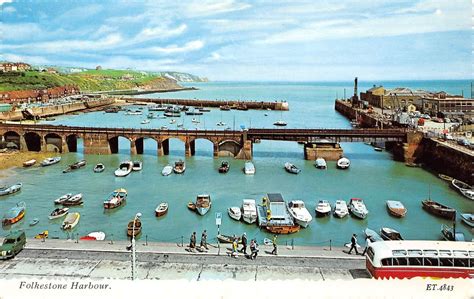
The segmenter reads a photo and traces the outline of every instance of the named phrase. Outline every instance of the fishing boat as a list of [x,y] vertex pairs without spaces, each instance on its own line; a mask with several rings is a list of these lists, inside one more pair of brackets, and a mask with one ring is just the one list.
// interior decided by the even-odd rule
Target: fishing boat
[[257,216],[258,226],[264,228],[270,232],[277,234],[285,234],[294,233],[300,230],[300,226],[295,223],[293,218],[289,212],[285,201],[280,193],[267,193],[265,197],[262,200],[262,204],[257,206]]
[[300,226],[298,225],[294,225],[290,226],[268,226],[264,227],[271,233],[276,234],[290,234],[298,232],[300,230]]
[[319,158],[316,159],[315,163],[315,167],[319,169],[325,169],[327,168],[327,164],[324,158],[319,157]]
[[455,179],[453,177],[443,174],[438,174],[438,177],[442,179],[443,180],[450,182],[451,182]]
[[50,231],[46,230],[38,234],[33,238],[37,239],[43,239],[48,238],[49,232]]
[[301,171],[301,169],[300,169],[293,164],[288,162],[287,161],[284,165],[285,170],[290,173],[295,174],[299,174]]
[[156,217],[160,217],[166,214],[168,211],[169,206],[167,202],[162,202],[156,207],[155,211],[155,215]]
[[60,218],[64,216],[69,213],[69,208],[65,207],[61,208],[57,208],[51,212],[50,216],[49,214],[49,219],[55,219]]
[[335,204],[334,213],[334,215],[340,218],[343,218],[349,214],[349,213],[346,202],[342,200],[337,200]]
[[150,120],[149,119],[145,119],[141,121],[141,124],[149,124],[150,122]]
[[63,170],[62,173],[68,173],[72,171],[72,168],[69,166]]
[[434,215],[444,218],[452,220],[455,219],[456,214],[456,210],[452,208],[439,203],[431,200],[432,199],[422,200],[422,207],[428,212]]
[[82,160],[77,162],[76,162],[70,165],[69,167],[72,169],[78,169],[85,166],[86,164],[86,160]]
[[375,146],[374,147],[374,151],[376,151],[381,152],[383,149],[381,147]]
[[368,228],[367,227],[364,231],[365,236],[368,237],[371,242],[383,241],[382,237],[375,231]]
[[128,175],[132,170],[133,166],[133,162],[131,161],[124,161],[122,162],[121,162],[118,169],[114,172],[116,177],[124,177]]
[[244,173],[247,175],[251,175],[255,174],[256,170],[254,164],[250,161],[246,161],[244,167]]
[[38,218],[34,218],[30,221],[29,226],[34,226],[39,223],[39,219]]
[[451,187],[467,198],[471,200],[474,200],[474,189],[470,185],[459,180],[453,179],[451,182]]
[[75,213],[71,213],[67,215],[67,216],[63,222],[61,228],[64,230],[69,230],[74,228],[78,223],[80,219],[80,214],[76,212]]
[[195,206],[196,204],[196,210],[200,215],[204,215],[208,212],[211,207],[211,200],[210,195],[206,194],[201,194],[203,195],[198,195],[196,201]]
[[255,223],[257,219],[257,212],[256,203],[254,199],[243,199],[242,204],[242,217],[243,221],[249,224]]
[[461,219],[462,221],[472,228],[474,227],[474,214],[466,213],[462,213],[461,215],[460,213]]
[[273,125],[278,126],[287,126],[287,123],[286,122],[282,120],[279,120],[275,122],[274,121]]
[[14,185],[0,187],[0,196],[2,196],[12,194],[20,191],[22,187],[22,183],[15,183],[17,184],[12,184]]
[[218,170],[220,174],[221,173],[227,173],[229,171],[230,167],[229,162],[225,161],[223,161],[222,160],[221,165]]
[[163,176],[167,176],[171,174],[173,170],[173,167],[170,165],[166,165],[163,169],[161,173]]
[[463,242],[465,241],[465,237],[463,233],[461,232],[457,232],[455,229],[455,225],[453,225],[453,227],[448,226],[444,224],[442,224],[441,227],[441,232],[443,236],[443,238],[447,241],[459,241]]
[[346,169],[350,167],[350,161],[349,159],[345,157],[342,157],[337,161],[336,166],[337,164],[337,168],[342,169]]
[[241,219],[242,215],[241,211],[239,207],[231,207],[227,209],[229,216],[233,219],[239,221]]
[[33,166],[36,162],[36,160],[34,159],[33,159],[23,162],[23,167],[28,167]]
[[104,171],[105,169],[105,168],[104,164],[100,163],[96,164],[93,170],[96,173],[100,173]]
[[142,224],[139,218],[135,218],[134,220],[129,221],[129,222],[127,226],[127,236],[130,236],[128,237],[136,236],[135,237],[141,233],[142,229]]
[[220,108],[220,110],[225,111],[230,111],[231,109],[232,108],[228,105],[222,105],[218,108]]
[[132,171],[141,171],[142,169],[142,165],[143,165],[142,161],[133,161]]
[[49,166],[60,162],[61,161],[61,157],[57,156],[59,157],[54,157],[45,159],[39,164],[44,167],[46,166]]
[[382,227],[380,230],[380,236],[385,240],[392,240],[394,241],[403,240],[402,236],[401,235],[397,230],[390,228],[386,227]]
[[128,194],[126,189],[121,188],[113,191],[109,196],[103,203],[104,208],[107,209],[111,209],[116,208],[120,206],[125,203]]
[[64,201],[62,203],[63,206],[72,206],[79,205],[83,204],[82,197],[82,193],[78,193],[80,194],[76,194]]
[[177,161],[176,160],[174,167],[173,166],[173,171],[177,174],[183,174],[185,172],[186,168],[185,162],[181,160]]
[[315,209],[316,215],[318,217],[326,216],[329,215],[332,209],[330,203],[326,200],[319,200],[319,201]]
[[60,197],[54,200],[54,203],[57,204],[61,204],[65,201],[72,197],[73,194],[72,193],[68,193],[68,194],[63,195]]
[[237,243],[240,244],[242,243],[241,237],[239,236],[234,236],[219,234],[217,237],[219,243],[233,243],[234,240],[237,239]]
[[390,214],[396,217],[403,217],[406,215],[407,211],[403,204],[399,201],[388,200],[386,203],[388,211]]
[[101,231],[96,231],[98,232],[92,232],[84,236],[80,237],[80,240],[91,241],[101,241],[105,240],[106,235],[105,233]]
[[293,200],[288,203],[288,210],[290,214],[294,219],[297,224],[304,228],[306,228],[312,220],[312,216],[311,215],[305,206],[305,203],[301,200]]
[[362,199],[358,198],[351,198],[349,204],[349,209],[352,214],[357,217],[361,219],[365,219],[367,217],[368,213],[368,211]]
[[16,206],[12,208],[5,214],[3,218],[2,223],[4,226],[9,225],[16,223],[21,220],[24,216],[26,211],[26,206],[25,202],[18,202]]

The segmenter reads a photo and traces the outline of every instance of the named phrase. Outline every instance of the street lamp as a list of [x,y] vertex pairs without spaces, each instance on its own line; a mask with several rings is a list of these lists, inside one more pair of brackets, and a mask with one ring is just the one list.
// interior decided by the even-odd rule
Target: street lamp
[[131,243],[132,251],[132,281],[135,280],[136,272],[136,260],[135,241],[135,232],[134,234],[135,229],[135,225],[136,221],[143,215],[141,213],[137,213],[133,221],[132,232],[132,239]]

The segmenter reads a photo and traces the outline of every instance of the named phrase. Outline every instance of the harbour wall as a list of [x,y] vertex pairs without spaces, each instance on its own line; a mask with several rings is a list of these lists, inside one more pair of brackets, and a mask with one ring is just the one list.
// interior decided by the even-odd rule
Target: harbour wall
[[287,102],[283,102],[255,101],[246,101],[224,100],[181,99],[173,99],[139,98],[117,98],[117,100],[124,100],[127,102],[131,102],[138,103],[136,102],[147,103],[151,103],[167,105],[167,104],[174,105],[179,105],[201,107],[214,107],[218,108],[221,106],[227,105],[237,109],[244,106],[248,109],[263,110],[269,109],[272,110],[280,110],[287,111],[289,110],[289,106]]
[[335,100],[335,110],[337,111],[346,117],[351,120],[357,120],[360,127],[365,128],[378,128],[383,126],[385,128],[389,128],[390,124],[386,122],[383,122],[375,117],[375,114],[370,114],[363,110],[359,109],[353,108],[350,102],[341,100]]

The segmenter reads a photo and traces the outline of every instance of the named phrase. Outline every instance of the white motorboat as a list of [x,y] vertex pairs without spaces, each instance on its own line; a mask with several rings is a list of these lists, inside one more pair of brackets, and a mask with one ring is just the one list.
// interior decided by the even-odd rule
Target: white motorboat
[[228,208],[228,213],[231,218],[238,221],[240,220],[242,215],[239,207],[232,207]]
[[183,174],[185,172],[186,168],[185,162],[181,160],[175,162],[175,166],[173,167],[173,171],[177,174]]
[[61,208],[57,208],[50,213],[49,219],[55,219],[60,218],[68,214],[69,208],[65,207]]
[[462,221],[472,228],[473,226],[474,228],[474,214],[466,213],[462,213],[461,216]]
[[460,193],[467,198],[471,200],[474,200],[474,189],[468,184],[456,179],[453,179],[451,182],[451,186]]
[[319,169],[325,169],[327,168],[327,164],[325,160],[326,159],[319,157],[321,158],[317,158],[315,162],[315,167]]
[[41,166],[49,166],[60,162],[61,158],[61,157],[57,156],[59,157],[53,157],[45,159],[41,162]]
[[345,169],[349,168],[350,164],[350,160],[349,159],[345,157],[341,157],[337,162],[337,168],[341,169]]
[[11,194],[15,193],[21,190],[22,186],[22,183],[18,183],[8,186],[4,186],[0,187],[0,196]]
[[250,161],[246,161],[245,164],[244,169],[244,173],[248,175],[251,175],[255,174],[256,170],[254,164]]
[[206,214],[209,210],[211,207],[211,200],[210,195],[206,194],[202,194],[197,196],[196,202],[195,204],[197,213],[201,215],[202,216]]
[[62,227],[63,230],[73,229],[78,223],[80,219],[80,214],[76,212],[77,213],[74,213],[68,214],[63,222]]
[[55,204],[61,204],[72,197],[73,195],[72,193],[68,193],[68,194],[63,195],[55,200],[54,201]]
[[297,174],[301,172],[301,169],[300,169],[293,164],[288,162],[286,162],[284,166],[285,170],[290,173]]
[[334,215],[340,218],[343,218],[348,215],[349,212],[348,209],[346,202],[342,200],[337,200],[335,204],[334,213]]
[[301,226],[301,227],[306,228],[312,220],[312,217],[310,213],[305,206],[305,203],[301,200],[293,200],[288,203],[288,210],[290,214],[295,220],[295,222]]
[[167,176],[171,174],[173,170],[173,167],[170,165],[166,165],[163,169],[161,173],[163,176]]
[[242,219],[247,223],[251,224],[257,221],[257,212],[256,203],[254,199],[243,199],[242,208],[243,213],[242,215]]
[[128,175],[132,170],[133,166],[133,162],[131,161],[124,161],[120,163],[119,167],[115,172],[115,176],[120,177],[124,177]]
[[286,126],[287,124],[286,122],[282,120],[280,120],[276,121],[273,125],[278,126]]
[[317,216],[324,216],[329,215],[331,211],[331,207],[330,203],[326,200],[319,200],[319,201],[315,209],[316,215]]
[[351,198],[349,205],[349,209],[352,214],[357,217],[363,219],[365,219],[368,214],[368,211],[362,199],[358,198]]
[[100,173],[104,171],[105,169],[105,165],[101,163],[97,163],[99,164],[96,164],[93,170],[96,173]]
[[142,161],[133,161],[132,171],[141,171],[142,169],[142,165],[143,165]]
[[150,122],[150,120],[149,119],[145,119],[141,121],[141,124],[149,124]]

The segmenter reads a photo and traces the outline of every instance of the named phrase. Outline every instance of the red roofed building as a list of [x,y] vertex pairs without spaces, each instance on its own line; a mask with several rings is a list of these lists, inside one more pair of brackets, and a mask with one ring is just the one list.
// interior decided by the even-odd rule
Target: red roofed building
[[56,99],[72,95],[79,94],[80,92],[79,87],[72,85],[64,85],[66,86],[55,87],[46,89],[38,90],[28,90],[10,91],[0,92],[0,102],[5,103],[15,104],[33,102],[46,102],[52,99]]

